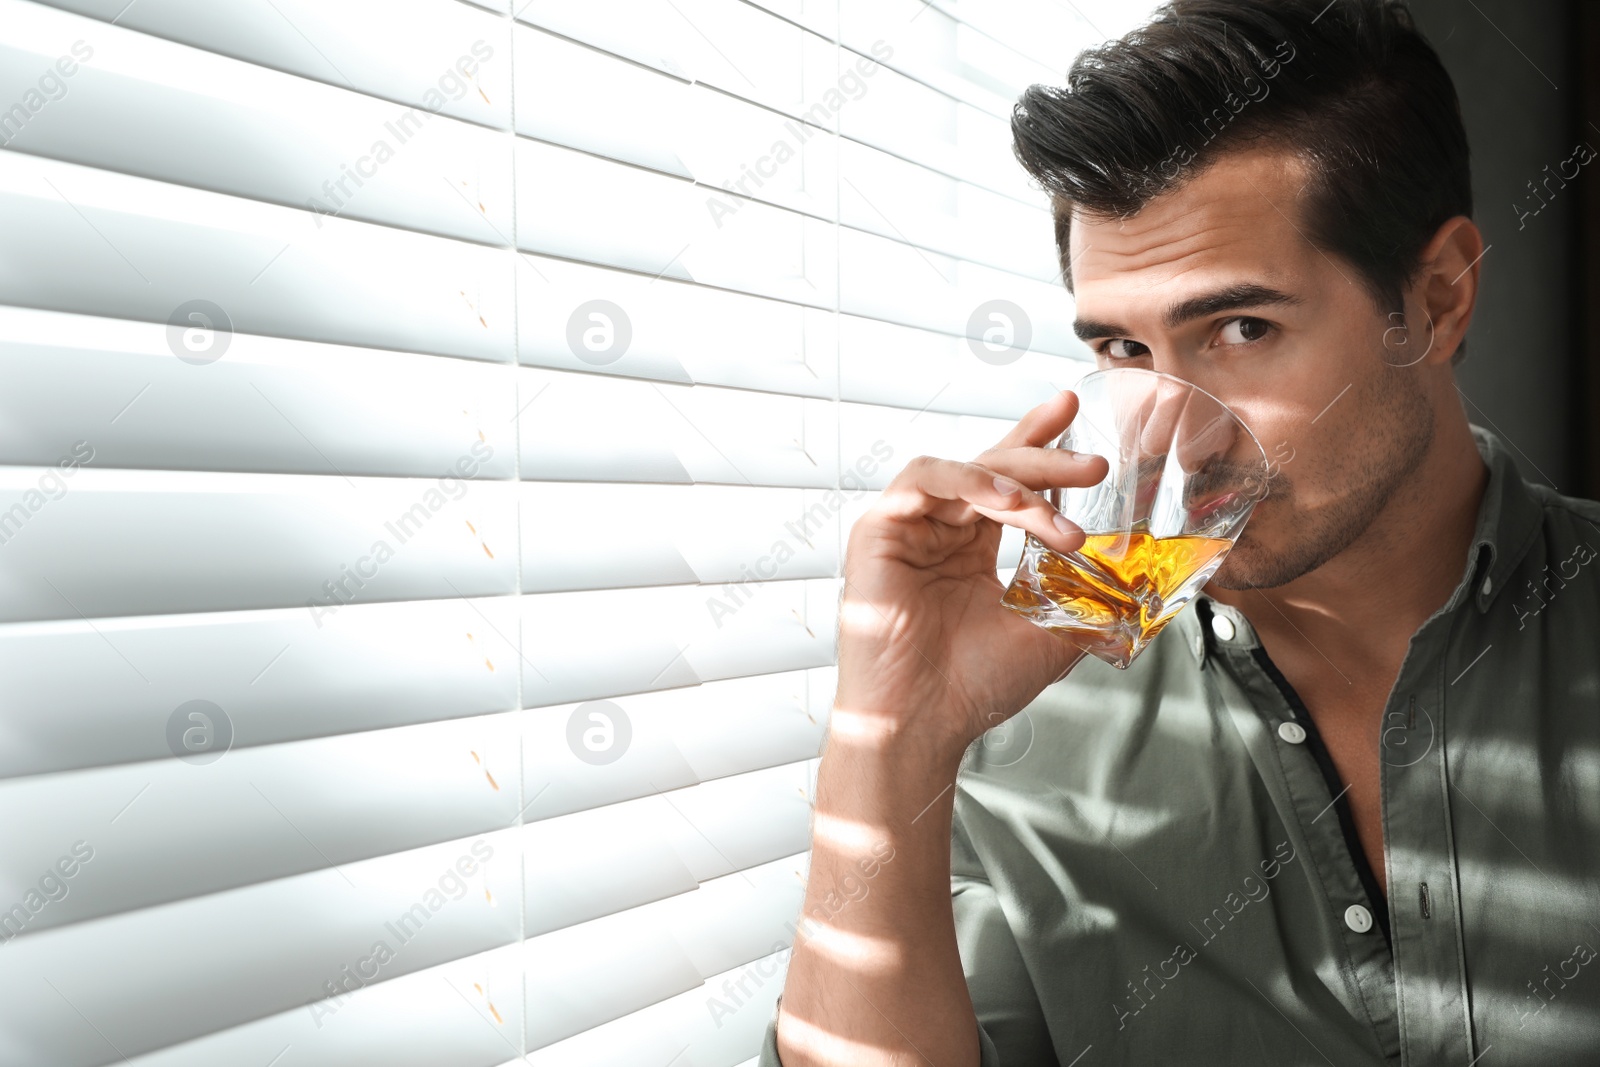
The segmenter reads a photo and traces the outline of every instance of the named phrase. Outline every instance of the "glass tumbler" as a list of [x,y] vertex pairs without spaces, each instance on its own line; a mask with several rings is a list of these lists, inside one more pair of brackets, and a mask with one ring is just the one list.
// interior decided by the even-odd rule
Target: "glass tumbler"
[[1107,458],[1109,474],[1093,486],[1050,489],[1045,494],[1054,507],[1085,531],[1086,543],[1073,553],[1058,553],[1028,533],[1020,563],[1001,603],[1117,668],[1126,668],[1220,567],[1268,486],[1268,458],[1254,434],[1226,405],[1188,381],[1160,372],[1134,368],[1111,368],[1086,374],[1073,389],[1080,399],[1080,411],[1053,446]]

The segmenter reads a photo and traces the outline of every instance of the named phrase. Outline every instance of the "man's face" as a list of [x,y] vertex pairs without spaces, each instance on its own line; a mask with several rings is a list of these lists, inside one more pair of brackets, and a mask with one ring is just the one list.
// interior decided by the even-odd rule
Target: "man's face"
[[[1413,364],[1429,340],[1425,325],[1415,338],[1396,329],[1402,320],[1377,307],[1350,264],[1329,258],[1302,235],[1303,165],[1284,152],[1240,149],[1223,155],[1203,172],[1125,219],[1098,220],[1074,215],[1070,248],[1079,334],[1095,352],[1098,367],[1130,366],[1161,371],[1192,382],[1232,408],[1258,438],[1269,462],[1270,486],[1213,583],[1231,589],[1279,586],[1316,568],[1359,538],[1420,463],[1433,438],[1432,378],[1440,374],[1438,362]],[[1175,322],[1171,309],[1195,301]]]

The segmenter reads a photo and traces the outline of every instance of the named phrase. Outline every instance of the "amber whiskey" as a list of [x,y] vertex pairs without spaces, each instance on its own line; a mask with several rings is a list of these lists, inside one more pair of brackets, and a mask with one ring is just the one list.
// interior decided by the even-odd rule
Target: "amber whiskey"
[[1083,547],[1067,555],[1050,550],[1029,534],[1019,568],[1001,602],[1118,668],[1125,668],[1215,572],[1234,543],[1228,539],[1188,535],[1158,538],[1143,530],[1088,535]]

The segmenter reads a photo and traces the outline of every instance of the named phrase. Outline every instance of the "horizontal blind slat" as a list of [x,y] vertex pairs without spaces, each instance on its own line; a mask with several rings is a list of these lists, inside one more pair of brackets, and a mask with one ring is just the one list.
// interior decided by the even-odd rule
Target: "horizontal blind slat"
[[220,707],[231,723],[235,748],[512,710],[517,698],[517,611],[514,597],[351,605],[313,619],[304,607],[268,611],[11,624],[0,628],[0,670],[7,679],[7,744],[0,747],[0,778],[171,757],[166,730],[177,708],[194,699],[205,699]]
[[802,897],[803,857],[791,857],[702,884],[698,890],[530,939],[523,944],[525,955],[541,965],[530,969],[527,999],[529,1047],[532,1051],[699,986],[706,977],[771,954],[788,944],[790,922]]
[[520,959],[513,944],[386,980],[360,985],[356,975],[353,990],[341,988],[332,996],[127,1060],[136,1067],[208,1067],[269,1060],[291,1049],[296,1067],[343,1067],[368,1060],[390,1067],[492,1067],[514,1049],[521,1017],[515,1003],[515,990],[520,984]]
[[526,936],[536,936],[694,889],[703,882],[803,852],[807,846],[811,770],[809,762],[748,773],[532,824],[525,837],[533,883],[528,891]]
[[[509,128],[510,62],[500,47],[503,20],[469,5],[428,0],[341,0],[337,3],[299,0],[218,4],[205,0],[143,0],[131,5],[125,0],[39,0],[42,4],[104,21],[269,68],[422,108],[440,98],[442,112],[498,129]],[[491,54],[472,51],[478,39],[490,44]],[[462,56],[472,61],[458,68]]]
[[562,204],[562,212],[518,214],[518,247],[528,251],[585,261],[819,306],[830,301],[834,278],[835,242],[832,224],[755,201],[743,203],[730,218],[707,209],[708,191],[685,181],[540,142],[520,140],[517,145],[517,197],[525,202]]
[[45,871],[81,837],[95,853],[62,899],[48,904],[14,931],[20,942],[57,928],[161,905],[181,907],[197,897],[513,827],[519,811],[520,716],[502,714],[227,751],[214,761],[198,762],[168,758],[64,775],[37,775],[0,782],[0,818],[13,828],[0,863],[0,902],[21,901]]
[[0,394],[0,457],[8,464],[51,467],[73,459],[79,442],[91,468],[439,477],[465,460],[479,478],[506,479],[515,474],[515,383],[511,369],[476,361],[239,334],[230,335],[225,357],[202,367],[175,359],[167,325],[0,306],[0,373],[8,385]]
[[[685,586],[524,595],[519,600],[527,651],[522,660],[524,702],[531,706],[582,701],[695,684],[699,682],[823,666],[833,662],[837,580],[770,581],[746,592],[736,601],[722,601],[702,587]],[[650,627],[636,625],[641,618],[651,621]]]
[[[887,0],[869,5],[840,5],[840,35],[843,46],[867,55],[873,43],[881,40],[894,51],[887,63],[907,75],[947,95],[1008,121],[1013,101],[1028,84],[1058,80],[1054,64],[1039,63],[975,27],[958,21],[934,5],[915,0]],[[1071,52],[1073,42],[1057,40],[1051,43],[1065,56]],[[1090,36],[1083,36],[1081,46],[1092,43]]]
[[0,210],[9,220],[5,270],[0,271],[0,303],[162,323],[199,298],[220,306],[237,331],[510,362],[512,357],[512,276],[519,260],[508,251],[312,213],[11,152],[0,152]]
[[[521,861],[514,833],[503,832],[353,863],[201,897],[176,906],[150,908],[15,939],[6,945],[7,967],[0,970],[0,994],[8,1005],[8,1038],[26,1062],[72,1067],[89,1067],[185,1041],[323,999],[348,968],[365,968],[376,977],[395,977],[517,942],[519,926],[517,898]],[[137,961],[139,981],[129,982],[124,967],[106,967],[107,960]],[[374,959],[380,939],[389,945],[388,962]],[[457,881],[470,881],[468,890],[457,895]],[[75,877],[93,877],[92,862]]]
[[[527,751],[530,798],[523,809],[528,822],[558,818],[760,769],[787,765],[816,756],[827,717],[825,668],[712,681],[696,688],[629,694],[530,711]],[[609,762],[583,759],[577,747],[586,743],[579,729],[611,726],[621,755]],[[593,747],[601,752],[606,738],[601,734]]]
[[697,582],[712,585],[730,582],[833,577],[839,566],[839,529],[825,491],[706,485],[633,485],[625,488],[593,483],[525,483],[521,486],[524,514],[546,517],[522,525],[523,592],[544,592]]
[[[527,369],[523,370],[524,422],[521,438],[521,472],[524,479],[598,481],[712,482],[749,486],[831,487],[835,479],[835,411],[828,401],[700,386],[683,386],[610,377]],[[595,411],[607,412],[603,421],[592,418]]]
[[[515,1062],[530,1067],[632,1067],[644,1063],[670,1063],[673,1057],[693,1054],[696,1063],[733,1064],[749,1049],[759,1048],[783,985],[789,956],[786,949],[706,977],[700,986],[531,1053]],[[754,1067],[753,1058],[739,1067]]]
[[606,5],[565,5],[525,4],[516,12],[519,19],[684,79],[698,81],[798,118],[824,86],[834,83],[834,48],[827,40],[736,0],[614,0]]
[[351,603],[508,594],[516,592],[517,499],[511,483],[459,477],[475,466],[476,455],[467,453],[466,465],[436,479],[361,478],[76,469],[0,468],[0,535],[11,569],[0,611],[0,622],[295,607],[309,611],[315,622]]
[[16,99],[81,33],[91,54],[64,83],[63,94],[8,138],[7,148],[237,196],[482,242],[494,242],[511,227],[510,147],[504,135],[430,110],[397,104],[154,37],[15,0],[6,0],[0,11],[15,17],[0,64],[0,99]]

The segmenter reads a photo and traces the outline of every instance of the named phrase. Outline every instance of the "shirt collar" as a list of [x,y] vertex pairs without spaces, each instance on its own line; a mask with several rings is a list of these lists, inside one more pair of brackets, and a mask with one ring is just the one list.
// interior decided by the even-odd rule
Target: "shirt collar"
[[[1469,556],[1469,590],[1480,612],[1486,612],[1510,581],[1512,573],[1526,555],[1539,528],[1544,506],[1521,474],[1506,443],[1498,435],[1472,424],[1470,429],[1490,472],[1480,507]],[[1459,588],[1446,608],[1455,608],[1464,591]]]
[[[1471,595],[1480,614],[1488,611],[1529,549],[1539,529],[1543,505],[1520,472],[1506,443],[1496,434],[1472,423],[1468,426],[1489,474],[1480,503],[1462,579],[1441,612],[1454,611],[1466,596]],[[1233,648],[1250,649],[1260,642],[1243,614],[1201,593],[1196,594],[1193,618],[1185,630],[1191,652],[1202,666],[1221,640]]]

